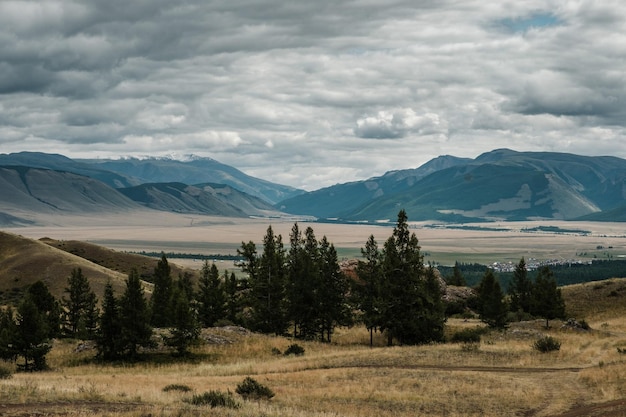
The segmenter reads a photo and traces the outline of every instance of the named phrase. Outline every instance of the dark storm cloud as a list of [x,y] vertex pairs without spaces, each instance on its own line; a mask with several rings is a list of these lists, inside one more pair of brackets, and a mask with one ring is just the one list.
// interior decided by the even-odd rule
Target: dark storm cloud
[[0,1],[0,151],[49,150],[76,156],[108,156],[181,153],[206,155],[272,181],[310,188],[382,174],[386,170],[414,167],[439,154],[474,156],[497,147],[626,156],[626,89],[622,58],[626,55],[626,8],[620,1],[543,1],[507,2],[398,1],[384,2],[370,0],[297,2],[243,0],[223,1],[179,0],[95,1]]

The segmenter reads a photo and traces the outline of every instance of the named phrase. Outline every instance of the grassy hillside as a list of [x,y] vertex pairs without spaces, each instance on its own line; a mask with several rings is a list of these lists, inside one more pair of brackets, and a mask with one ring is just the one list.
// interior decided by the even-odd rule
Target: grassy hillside
[[84,274],[89,280],[92,289],[101,300],[104,286],[110,279],[117,293],[123,291],[127,274],[109,269],[83,258],[39,241],[0,231],[0,304],[18,300],[25,288],[38,280],[42,280],[48,287],[53,295],[60,299],[64,294],[64,290],[67,285],[67,279],[74,268],[81,268]]
[[562,292],[566,305],[567,314],[572,317],[588,319],[592,318],[597,321],[626,317],[626,278],[614,278],[608,280],[598,281],[566,286],[562,288]]

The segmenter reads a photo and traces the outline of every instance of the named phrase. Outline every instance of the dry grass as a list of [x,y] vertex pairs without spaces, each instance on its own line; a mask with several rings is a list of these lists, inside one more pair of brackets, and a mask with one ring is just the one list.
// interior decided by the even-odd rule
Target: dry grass
[[[88,361],[93,352],[73,353],[75,343],[57,342],[48,358],[53,370],[36,374],[17,373],[10,379],[0,381],[0,402],[43,410],[53,415],[58,404],[73,405],[92,415],[206,415],[206,408],[183,403],[184,398],[212,390],[233,392],[245,376],[252,376],[277,394],[270,402],[247,403],[239,399],[243,406],[237,410],[213,409],[210,415],[231,416],[265,415],[270,416],[412,416],[416,415],[461,416],[553,415],[567,411],[573,406],[616,400],[626,395],[626,357],[616,351],[616,346],[624,344],[626,323],[620,317],[613,317],[614,333],[604,329],[582,331],[563,328],[558,321],[546,332],[562,341],[561,351],[542,355],[531,348],[532,342],[545,333],[542,321],[514,324],[508,331],[487,333],[478,349],[468,350],[457,344],[371,348],[353,341],[369,340],[367,332],[363,328],[341,329],[336,336],[336,344],[298,341],[306,350],[304,357],[284,357],[272,353],[273,347],[283,350],[294,341],[287,338],[251,334],[241,335],[226,329],[213,331],[234,343],[199,346],[195,352],[202,359],[198,362],[143,363],[120,365],[104,365]],[[191,393],[164,392],[163,388],[171,384],[186,385],[193,389]],[[476,322],[450,320],[449,327],[456,328],[481,325]],[[383,339],[377,334],[377,345]]]

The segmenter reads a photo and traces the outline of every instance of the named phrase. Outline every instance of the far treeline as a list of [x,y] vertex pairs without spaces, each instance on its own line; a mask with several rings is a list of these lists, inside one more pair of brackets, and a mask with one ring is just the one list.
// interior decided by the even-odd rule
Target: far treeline
[[[334,246],[325,236],[318,241],[311,226],[302,231],[296,222],[290,231],[288,251],[281,237],[268,228],[260,250],[253,241],[244,242],[238,251],[246,278],[237,278],[234,273],[220,273],[215,264],[204,263],[199,281],[195,283],[184,273],[174,280],[167,259],[163,254],[152,275],[154,287],[150,300],[146,296],[137,270],[129,274],[123,294],[115,295],[111,283],[106,284],[103,300],[99,303],[81,269],[75,269],[69,277],[64,298],[56,301],[41,280],[30,286],[20,305],[0,310],[0,359],[22,361],[17,367],[27,370],[45,369],[52,338],[94,339],[99,360],[136,360],[143,348],[155,347],[154,328],[168,329],[163,339],[175,355],[187,355],[191,346],[198,340],[201,328],[231,324],[243,326],[255,331],[329,343],[337,326],[365,325],[371,334],[381,331],[389,344],[419,344],[444,341],[444,326],[448,315],[477,313],[490,327],[505,327],[508,321],[530,317],[541,317],[547,320],[564,317],[565,312],[561,295],[550,269],[544,268],[534,281],[528,277],[524,261],[520,260],[508,297],[504,294],[496,277],[491,270],[485,269],[474,298],[453,305],[444,303],[442,290],[435,268],[425,265],[416,235],[409,230],[406,212],[401,210],[391,235],[380,248],[373,235],[366,242],[353,277],[341,271]],[[456,280],[463,280],[460,270],[455,269]]]

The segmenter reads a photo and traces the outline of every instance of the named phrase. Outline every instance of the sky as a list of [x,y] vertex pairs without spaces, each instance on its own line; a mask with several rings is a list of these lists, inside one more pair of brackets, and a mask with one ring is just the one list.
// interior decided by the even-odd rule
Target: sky
[[442,154],[473,158],[496,148],[626,157],[626,3],[620,0],[536,0],[487,2],[483,0],[293,0],[82,0],[1,1],[0,6],[0,153],[31,151],[59,153],[76,158],[115,158],[127,156],[205,155],[259,178],[308,190],[381,175],[390,170],[414,168]]

